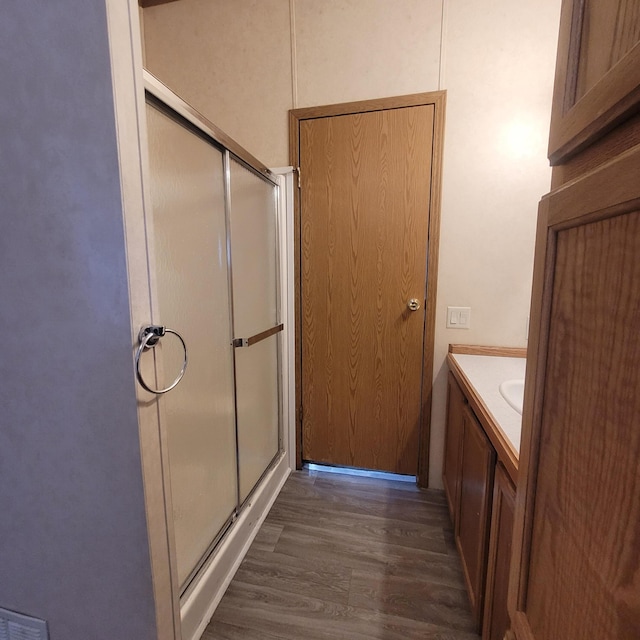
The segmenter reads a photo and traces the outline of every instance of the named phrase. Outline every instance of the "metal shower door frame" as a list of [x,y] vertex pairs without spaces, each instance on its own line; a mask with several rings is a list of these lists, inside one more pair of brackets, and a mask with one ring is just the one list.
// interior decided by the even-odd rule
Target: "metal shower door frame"
[[[276,176],[262,163],[178,96],[148,71],[144,70],[143,75],[146,102],[166,114],[222,152],[223,162],[226,243],[227,253],[227,274],[229,285],[229,310],[231,334],[229,338],[232,347],[234,410],[236,445],[236,474],[237,502],[235,510],[216,536],[201,559],[180,587],[180,598],[187,596],[197,577],[210,561],[216,549],[251,498],[264,478],[284,454],[283,419],[282,330],[280,249],[281,227],[281,214],[279,206],[279,185]],[[236,362],[234,343],[234,318],[231,240],[231,172],[230,168],[232,159],[273,188],[275,219],[275,276],[276,316],[277,350],[278,426],[278,450],[244,500],[240,500],[240,454],[238,444],[238,422],[237,399]]]

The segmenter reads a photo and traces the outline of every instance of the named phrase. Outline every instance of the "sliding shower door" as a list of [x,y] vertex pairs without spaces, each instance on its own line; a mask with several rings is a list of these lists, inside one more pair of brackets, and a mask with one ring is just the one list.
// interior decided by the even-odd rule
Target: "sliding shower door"
[[[233,361],[225,203],[223,153],[209,141],[182,122],[148,103],[147,110],[153,227],[153,254],[160,323],[180,333],[188,348],[188,364],[183,380],[163,397],[165,430],[167,434],[170,481],[172,496],[178,578],[182,591],[207,556],[237,508],[237,462],[234,399]],[[165,380],[159,382],[166,386],[181,369],[184,355],[181,344],[175,336],[168,334],[155,349]]]
[[[148,228],[150,272],[154,281],[156,325],[141,336],[135,362],[148,346],[155,356],[157,390],[139,376],[140,384],[149,391],[162,393],[159,405],[162,432],[166,435],[168,468],[164,469],[171,495],[177,576],[181,595],[186,598],[214,560],[218,543],[230,532],[248,499],[281,451],[281,380],[280,369],[281,331],[279,301],[277,186],[269,171],[158,82],[147,80],[147,122],[151,205]],[[171,385],[183,369],[184,378]],[[142,356],[147,367],[152,354]]]
[[279,325],[276,185],[231,157],[229,164],[229,191],[235,348],[238,445],[239,453],[239,490],[241,502],[246,499],[279,451],[280,445],[280,399],[279,346],[281,323]]

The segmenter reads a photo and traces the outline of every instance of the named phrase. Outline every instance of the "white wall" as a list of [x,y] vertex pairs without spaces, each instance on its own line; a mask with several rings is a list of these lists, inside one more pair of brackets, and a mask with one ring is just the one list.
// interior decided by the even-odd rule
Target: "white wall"
[[72,640],[150,639],[157,638],[140,456],[119,166],[105,3],[76,0],[27,3],[15,0],[4,2],[0,31],[3,64],[0,115],[3,135],[0,174],[3,213],[0,240],[0,381],[0,606],[49,621],[50,638]]
[[[448,92],[434,380],[430,484],[440,488],[446,393],[446,350],[450,342],[515,346],[525,346],[532,267],[535,218],[538,199],[549,190],[550,176],[546,155],[560,0],[492,0],[482,3],[465,0],[239,0],[182,0],[145,10],[145,37],[148,68],[261,160],[270,165],[288,165],[286,111],[291,108],[444,89]],[[447,305],[472,307],[471,330],[446,330],[445,319]]]
[[442,6],[439,0],[300,0],[293,2],[295,37],[294,62],[296,73],[296,108],[415,93],[438,89]]
[[[433,396],[430,486],[441,486],[441,467],[446,405],[446,354],[449,343],[513,346],[526,346],[526,329],[530,297],[537,204],[541,196],[549,191],[551,174],[546,158],[560,6],[559,0],[515,2],[502,0],[480,3],[469,0],[457,0],[446,5],[443,59],[443,86],[448,91],[445,142],[442,213]],[[446,329],[446,306],[471,306],[471,330]]]

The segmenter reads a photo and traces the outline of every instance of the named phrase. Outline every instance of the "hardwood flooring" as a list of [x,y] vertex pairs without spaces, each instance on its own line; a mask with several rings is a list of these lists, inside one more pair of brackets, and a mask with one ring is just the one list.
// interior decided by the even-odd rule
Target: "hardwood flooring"
[[204,633],[203,640],[477,640],[443,492],[420,490],[410,483],[330,473],[301,471],[290,476]]

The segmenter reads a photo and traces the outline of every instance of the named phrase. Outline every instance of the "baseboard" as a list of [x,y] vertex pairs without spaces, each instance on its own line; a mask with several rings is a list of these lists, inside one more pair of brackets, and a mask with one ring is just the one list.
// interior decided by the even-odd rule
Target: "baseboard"
[[289,464],[288,456],[283,455],[271,470],[243,508],[242,512],[225,537],[211,561],[205,566],[195,587],[190,590],[181,603],[182,640],[199,640],[242,561],[291,470]]

